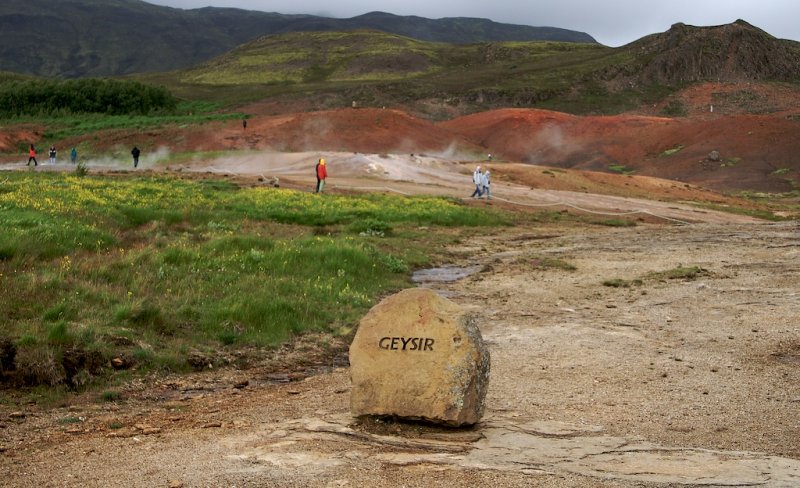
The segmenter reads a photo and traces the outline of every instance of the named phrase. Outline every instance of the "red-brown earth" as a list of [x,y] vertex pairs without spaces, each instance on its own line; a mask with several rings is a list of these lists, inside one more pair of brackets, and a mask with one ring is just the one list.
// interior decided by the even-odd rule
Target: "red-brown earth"
[[[491,153],[496,160],[552,167],[649,176],[683,182],[721,192],[753,191],[784,192],[795,190],[800,182],[800,88],[782,84],[728,83],[695,85],[670,97],[686,107],[687,116],[671,118],[656,116],[668,102],[616,116],[579,116],[534,109],[504,109],[478,113],[438,123],[415,117],[402,110],[371,108],[275,113],[276,105],[261,103],[242,108],[250,117],[246,131],[238,121],[210,123],[199,127],[154,129],[141,132],[110,131],[101,135],[90,134],[64,141],[42,141],[41,130],[34,127],[0,129],[0,152],[14,152],[30,141],[45,147],[55,143],[64,149],[87,139],[98,150],[124,149],[136,144],[147,153],[162,148],[174,152],[246,149],[282,152],[325,151],[383,154],[426,154],[464,160],[480,159]],[[26,154],[2,157],[4,162],[26,159]],[[719,161],[709,157],[713,150],[719,154]],[[277,108],[286,111],[293,107],[286,105]],[[545,178],[540,184],[550,184]]]
[[[752,88],[768,114],[747,115],[740,104],[706,113],[700,107],[716,93],[740,93],[737,87],[709,85],[677,94],[689,108],[688,116],[672,120],[655,116],[658,106],[615,117],[580,117],[535,110],[499,110],[434,124],[400,110],[366,109],[273,114],[264,106],[247,108],[252,115],[246,130],[236,121],[200,127],[86,135],[96,147],[125,155],[133,143],[148,153],[230,149],[230,156],[144,166],[152,171],[223,173],[257,185],[260,174],[281,176],[281,186],[310,188],[313,162],[320,154],[331,160],[331,191],[351,191],[356,186],[387,185],[398,191],[466,196],[475,163],[492,169],[497,205],[510,205],[505,199],[536,207],[561,204],[594,208],[596,212],[650,211],[637,227],[609,227],[576,223],[533,223],[466,233],[446,250],[446,265],[475,266],[482,271],[454,283],[426,283],[476,314],[493,358],[486,416],[473,430],[451,431],[393,422],[358,422],[348,414],[349,384],[346,367],[325,373],[326,360],[309,357],[315,337],[301,338],[296,348],[276,351],[280,375],[272,363],[245,371],[220,369],[186,377],[151,378],[121,386],[122,402],[99,403],[91,392],[71,399],[58,408],[0,402],[0,478],[5,486],[313,486],[448,486],[651,488],[667,486],[800,486],[800,420],[798,294],[797,222],[767,223],[741,215],[702,211],[684,201],[747,204],[706,188],[732,190],[750,186],[775,191],[788,187],[780,180],[797,178],[797,89],[765,85]],[[14,151],[30,140],[45,148],[41,128],[0,129],[0,151]],[[611,161],[637,170],[635,176],[524,164],[532,153],[549,165],[605,169]],[[660,278],[665,270],[694,265],[702,271],[694,280]],[[1,158],[7,169],[24,168],[25,153]],[[722,153],[717,167],[705,159],[712,148]],[[541,264],[561,261],[574,266],[571,270]],[[673,181],[644,176],[661,172],[674,177]],[[614,278],[631,286],[603,286]],[[776,175],[764,172],[771,167],[789,169]],[[694,225],[661,225],[677,219]],[[62,148],[79,142],[57,141]],[[661,153],[684,146],[669,157]]]

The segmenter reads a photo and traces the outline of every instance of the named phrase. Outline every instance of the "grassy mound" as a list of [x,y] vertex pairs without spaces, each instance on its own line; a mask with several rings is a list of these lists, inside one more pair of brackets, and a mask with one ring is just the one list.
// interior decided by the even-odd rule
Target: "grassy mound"
[[345,196],[312,194],[274,188],[241,188],[226,181],[159,178],[114,178],[43,173],[9,173],[0,187],[0,282],[4,291],[0,303],[4,318],[3,365],[0,376],[13,383],[82,386],[112,375],[113,369],[163,370],[178,371],[192,367],[192,355],[239,348],[253,351],[274,346],[308,330],[346,335],[363,313],[383,294],[409,285],[408,271],[427,262],[427,249],[446,237],[435,230],[441,226],[497,225],[507,219],[445,199],[425,197],[410,198],[375,195]]

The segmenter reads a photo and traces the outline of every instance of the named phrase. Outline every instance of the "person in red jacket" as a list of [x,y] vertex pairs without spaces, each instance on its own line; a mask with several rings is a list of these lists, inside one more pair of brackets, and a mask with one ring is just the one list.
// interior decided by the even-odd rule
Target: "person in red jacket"
[[318,193],[322,192],[324,187],[327,176],[326,162],[325,162],[324,158],[320,158],[316,166],[317,186],[315,192]]
[[30,162],[33,161],[35,166],[38,166],[38,163],[36,159],[36,152],[35,148],[33,144],[30,144],[29,151],[29,158],[27,163],[26,166],[29,166]]

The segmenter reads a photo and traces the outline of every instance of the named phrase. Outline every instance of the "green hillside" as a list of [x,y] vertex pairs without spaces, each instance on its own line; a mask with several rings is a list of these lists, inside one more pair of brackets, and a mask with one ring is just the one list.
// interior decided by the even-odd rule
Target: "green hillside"
[[316,99],[328,106],[347,106],[355,100],[360,104],[375,106],[424,104],[432,101],[435,105],[468,106],[473,110],[503,106],[531,106],[560,99],[566,105],[571,98],[595,98],[603,89],[595,78],[609,67],[631,62],[630,52],[594,44],[554,42],[514,42],[463,44],[432,43],[375,31],[297,33],[261,38],[191,69],[144,77],[151,82],[166,85],[180,97],[209,99],[232,104],[274,97]]
[[180,82],[211,85],[272,84],[280,85],[325,82],[371,82],[407,79],[440,71],[445,67],[444,54],[452,50],[447,45],[425,42],[390,34],[363,31],[346,33],[339,32],[295,33],[259,39],[212,61],[181,73],[179,77]]
[[800,43],[777,39],[741,20],[729,25],[705,28],[677,24],[665,33],[649,36],[627,46],[612,48],[596,44],[541,41],[456,44],[428,42],[376,31],[310,32],[263,37],[188,70],[144,77],[147,81],[167,85],[176,95],[188,99],[204,99],[229,104],[268,99],[285,101],[302,100],[311,108],[333,108],[351,105],[352,101],[364,106],[404,106],[432,118],[502,107],[540,107],[575,113],[618,113],[647,103],[652,104],[690,83],[707,81],[797,81],[800,70]]

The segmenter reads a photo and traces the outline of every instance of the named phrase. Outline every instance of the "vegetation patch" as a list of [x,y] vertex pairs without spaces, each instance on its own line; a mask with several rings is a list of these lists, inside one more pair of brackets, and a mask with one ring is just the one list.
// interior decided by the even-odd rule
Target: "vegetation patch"
[[162,111],[170,111],[176,108],[177,101],[167,89],[129,80],[91,79],[69,80],[64,81],[39,79],[27,80],[12,80],[0,81],[0,117],[41,116],[98,113],[111,115],[130,114],[146,114]]
[[701,276],[706,276],[710,274],[707,270],[697,266],[686,267],[679,265],[678,267],[667,270],[648,273],[642,277],[629,280],[618,278],[604,280],[601,285],[616,288],[628,288],[636,286],[641,286],[647,281],[686,280],[693,280]]
[[593,224],[606,226],[611,227],[633,227],[637,226],[637,222],[633,220],[628,219],[616,218],[607,219],[592,221]]
[[121,395],[118,391],[114,391],[108,390],[103,392],[102,391],[101,397],[102,401],[107,402],[116,402],[120,400],[121,399]]
[[[239,120],[245,116],[239,112],[217,112],[219,105],[196,102],[181,102],[173,109],[142,114],[137,112],[127,113],[87,113],[83,114],[68,112],[45,113],[39,116],[22,115],[14,117],[1,117],[13,123],[43,123],[46,127],[46,131],[43,135],[44,139],[59,140],[94,133],[121,130],[137,130],[141,131],[169,127],[178,127],[190,125],[198,125],[220,120]],[[91,156],[79,147],[79,162]]]
[[77,161],[74,171],[74,175],[78,177],[82,177],[88,175],[89,171],[88,167],[84,161],[79,161],[78,163]]
[[720,167],[724,168],[728,167],[732,167],[737,165],[741,162],[741,158],[737,157],[733,157],[728,159],[724,162],[720,164]]
[[446,116],[440,111],[443,103],[473,112],[501,107],[533,107],[579,114],[613,114],[660,102],[681,87],[649,83],[619,88],[614,79],[636,76],[642,67],[641,52],[631,49],[614,49],[592,43],[538,41],[524,42],[460,43],[453,44],[421,41],[401,36],[372,31],[291,33],[261,38],[189,70],[140,76],[151,83],[167,86],[176,96],[187,99],[211,98],[232,106],[269,97],[297,100],[314,96],[320,107],[337,108],[349,106],[354,99],[362,106],[415,105],[430,118],[440,119]]
[[383,237],[391,233],[392,229],[391,225],[389,223],[375,219],[365,219],[356,221],[348,225],[348,230],[361,236],[366,236]]
[[191,370],[190,351],[199,349],[215,364],[225,364],[236,348],[253,355],[310,331],[334,334],[346,333],[380,296],[410,285],[409,271],[424,265],[449,234],[448,228],[506,224],[512,217],[502,212],[465,206],[455,199],[380,195],[324,195],[272,188],[240,188],[227,181],[140,177],[111,178],[92,175],[77,177],[68,173],[11,173],[5,176],[0,193],[0,286],[0,307],[10,319],[4,324],[3,359],[0,380],[19,385],[57,385],[76,390],[103,385],[135,364],[137,373]]
[[679,265],[678,267],[663,271],[649,273],[646,277],[650,279],[661,280],[670,280],[674,279],[689,280],[693,280],[701,276],[706,276],[710,274],[707,270],[697,266],[684,267]]
[[635,286],[641,286],[643,283],[642,279],[626,280],[618,278],[611,279],[605,280],[602,283],[603,286],[615,288],[629,288]]
[[[779,221],[790,220],[794,217],[784,215],[779,211],[774,211],[770,209],[757,208],[751,208],[735,206],[717,204],[706,202],[693,202],[694,205],[702,208],[731,213],[739,215],[744,215],[760,219],[772,221]],[[745,198],[756,200],[765,200],[772,205],[784,195],[791,195],[792,193],[776,195],[757,192],[743,192],[739,195]],[[787,209],[791,210],[791,206],[786,206]]]
[[675,147],[664,151],[659,155],[662,157],[666,157],[671,156],[681,151],[684,147],[683,145],[679,145]]
[[541,270],[558,269],[568,271],[575,271],[578,267],[568,262],[560,259],[545,257],[535,256],[533,257],[525,258],[520,261],[521,264],[530,266],[536,270]]
[[679,100],[671,100],[662,108],[661,113],[662,115],[670,117],[682,117],[688,115],[688,111],[684,103]]
[[635,173],[635,169],[632,169],[620,164],[613,164],[608,166],[608,170],[614,173],[626,175],[630,175]]

